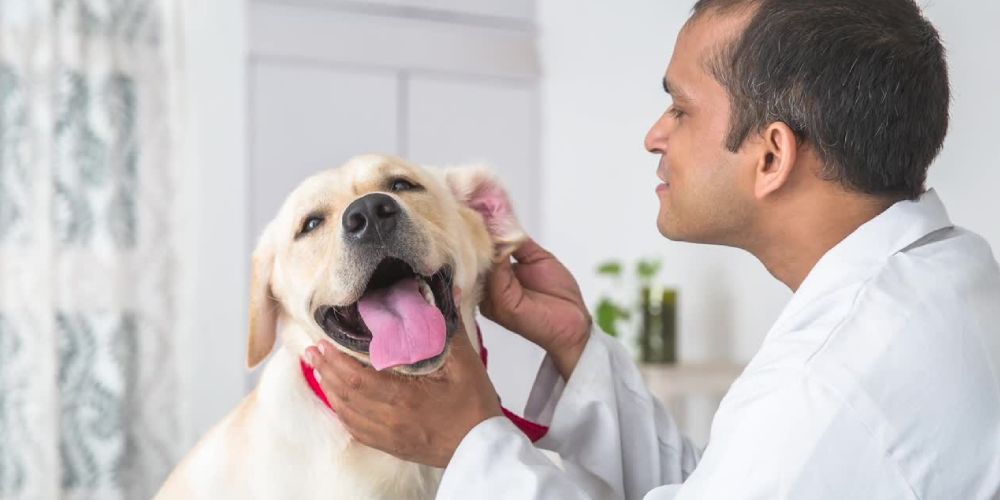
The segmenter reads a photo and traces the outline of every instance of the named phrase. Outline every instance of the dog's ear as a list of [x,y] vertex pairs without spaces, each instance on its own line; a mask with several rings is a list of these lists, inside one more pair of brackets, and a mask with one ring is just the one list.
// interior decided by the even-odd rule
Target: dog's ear
[[249,333],[247,353],[247,367],[252,369],[259,365],[269,354],[273,348],[276,341],[278,310],[280,306],[271,292],[271,277],[275,256],[274,247],[270,244],[266,231],[252,257],[250,298],[249,309]]
[[458,167],[445,170],[446,183],[455,198],[461,203],[477,212],[482,216],[494,246],[494,258],[498,261],[505,259],[525,241],[527,237],[516,216],[508,195],[497,176],[488,167],[478,166]]

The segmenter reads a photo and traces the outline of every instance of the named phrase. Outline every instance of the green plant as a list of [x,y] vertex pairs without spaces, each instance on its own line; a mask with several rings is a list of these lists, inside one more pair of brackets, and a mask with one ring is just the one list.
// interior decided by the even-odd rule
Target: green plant
[[[636,300],[632,306],[627,306],[605,294],[599,300],[594,309],[595,320],[600,328],[610,336],[618,337],[622,331],[620,325],[631,320],[634,316],[642,314],[642,303]],[[634,266],[635,277],[642,287],[648,288],[662,267],[660,259],[640,259]],[[619,260],[610,260],[599,264],[596,270],[598,275],[611,279],[616,286],[620,286],[623,276],[625,266]]]
[[595,310],[595,320],[602,330],[612,337],[619,337],[618,326],[618,321],[623,320],[628,321],[631,317],[631,313],[620,305],[611,299],[604,297],[598,303]]

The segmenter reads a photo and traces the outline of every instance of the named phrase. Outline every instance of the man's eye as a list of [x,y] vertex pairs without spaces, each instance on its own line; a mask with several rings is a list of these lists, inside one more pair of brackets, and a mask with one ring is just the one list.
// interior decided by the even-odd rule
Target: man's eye
[[418,186],[405,179],[397,179],[392,182],[391,187],[391,191],[397,192],[398,191],[406,191],[416,189],[418,188]]
[[308,233],[317,228],[326,220],[322,217],[314,216],[308,218],[304,221],[303,225],[298,235],[303,235]]
[[679,119],[686,115],[685,114],[682,110],[681,110],[675,107],[671,107],[670,109],[669,107],[668,113],[672,115],[675,119]]

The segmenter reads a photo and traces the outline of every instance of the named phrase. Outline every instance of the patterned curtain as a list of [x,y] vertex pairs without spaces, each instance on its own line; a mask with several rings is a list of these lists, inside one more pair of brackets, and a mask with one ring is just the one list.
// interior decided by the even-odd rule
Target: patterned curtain
[[171,0],[0,0],[0,499],[150,499],[178,456],[177,373],[174,365],[176,244],[174,238],[176,167],[174,141],[176,71]]

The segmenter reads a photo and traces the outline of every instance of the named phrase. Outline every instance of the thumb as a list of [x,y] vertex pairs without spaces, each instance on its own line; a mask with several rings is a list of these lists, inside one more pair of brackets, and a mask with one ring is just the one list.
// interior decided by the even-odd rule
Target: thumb
[[552,254],[532,239],[528,238],[512,253],[513,257],[520,263],[530,263],[552,257]]
[[477,372],[485,373],[486,369],[478,352],[474,347],[469,335],[477,334],[468,332],[461,326],[450,342],[450,358],[445,365],[445,369],[439,372],[441,377],[450,378],[457,381],[464,380],[474,380]]
[[458,322],[459,323],[454,335],[450,341],[451,353],[456,356],[464,356],[471,352],[475,354],[475,351],[472,343],[470,339],[470,335],[475,335],[475,332],[468,332],[461,317],[459,317]]
[[454,335],[450,341],[451,347],[453,351],[457,351],[472,350],[472,346],[469,339],[469,333],[466,328],[461,306],[463,292],[459,286],[455,285],[453,288],[454,301],[456,305],[456,319],[457,323]]
[[514,272],[512,263],[506,259],[495,265],[487,276],[484,296],[479,308],[483,315],[489,319],[496,321],[509,313],[510,304],[516,304],[523,292],[521,285]]

